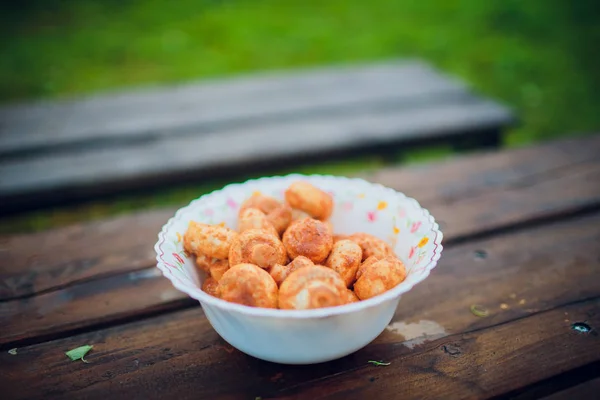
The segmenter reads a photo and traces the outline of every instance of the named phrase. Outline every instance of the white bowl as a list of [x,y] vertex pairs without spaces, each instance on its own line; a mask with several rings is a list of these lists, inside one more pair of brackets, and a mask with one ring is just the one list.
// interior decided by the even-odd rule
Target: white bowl
[[[178,211],[160,231],[156,246],[158,267],[175,287],[200,302],[208,320],[221,337],[234,347],[247,354],[263,360],[287,364],[310,364],[328,361],[348,355],[367,345],[380,334],[391,321],[401,296],[427,277],[439,260],[442,250],[442,235],[434,218],[413,199],[391,189],[359,179],[330,176],[293,174],[288,176],[263,178],[239,184],[231,184],[222,189],[203,196]],[[296,180],[305,180],[334,195],[334,211],[331,219],[336,233],[345,234],[364,232],[372,234],[388,242],[407,267],[407,277],[405,281],[382,295],[366,300],[342,306],[308,310],[286,310],[255,308],[223,301],[204,293],[200,288],[205,276],[196,270],[193,259],[186,256],[183,247],[182,238],[190,220],[213,224],[224,222],[229,228],[236,229],[239,205],[256,191],[282,200],[285,189]]]

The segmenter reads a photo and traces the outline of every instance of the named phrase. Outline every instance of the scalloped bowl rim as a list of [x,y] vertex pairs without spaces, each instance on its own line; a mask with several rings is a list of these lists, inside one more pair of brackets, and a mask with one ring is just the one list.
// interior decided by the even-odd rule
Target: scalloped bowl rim
[[[232,183],[192,200],[188,205],[177,210],[175,214],[162,228],[158,235],[158,240],[154,247],[156,253],[157,266],[164,276],[169,279],[175,288],[185,293],[202,304],[206,303],[222,310],[239,313],[249,316],[299,319],[322,318],[351,313],[361,310],[376,307],[382,303],[398,298],[403,294],[409,291],[417,284],[425,280],[436,266],[443,249],[442,243],[443,235],[433,216],[414,199],[407,196],[403,193],[377,183],[372,183],[360,178],[349,178],[341,176],[314,174],[307,175],[299,174],[287,174],[289,175],[272,176],[246,180],[240,183]],[[213,197],[233,188],[239,188],[251,183],[258,184],[264,180],[310,179],[312,178],[325,178],[346,181],[377,188],[395,196],[400,196],[402,200],[410,203],[423,214],[423,218],[431,223],[431,231],[435,234],[433,255],[426,265],[421,276],[410,283],[403,282],[384,293],[369,299],[340,306],[305,310],[287,310],[252,307],[225,301],[207,294],[198,286],[181,282],[178,278],[173,275],[163,259],[164,253],[161,247],[164,242],[173,223],[181,218],[187,211],[198,203],[207,201]]]

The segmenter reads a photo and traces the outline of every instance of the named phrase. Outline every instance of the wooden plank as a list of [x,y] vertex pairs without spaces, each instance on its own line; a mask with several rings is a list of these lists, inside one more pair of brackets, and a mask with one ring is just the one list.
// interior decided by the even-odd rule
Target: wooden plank
[[[595,269],[580,269],[582,284],[577,283],[578,291],[565,291],[564,270],[554,276],[555,281],[548,280],[544,296],[531,303],[534,287],[524,288],[510,280],[504,285],[505,280],[519,276],[518,271],[533,258],[545,258],[550,251],[559,253],[551,262],[539,263],[541,270],[529,269],[530,281],[537,282],[537,275],[550,271],[556,265],[567,267],[579,253],[587,253],[590,265],[600,253],[588,250],[600,241],[600,229],[591,222],[600,222],[600,217],[585,217],[565,225],[545,225],[541,228],[516,235],[509,235],[484,241],[471,242],[454,248],[447,248],[436,273],[418,288],[423,295],[415,300],[414,314],[402,315],[410,320],[427,306],[429,317],[435,321],[443,320],[444,315],[451,315],[454,305],[444,302],[436,306],[437,297],[431,297],[432,293],[445,292],[468,300],[472,295],[474,285],[484,290],[494,291],[502,288],[504,294],[497,299],[490,298],[488,303],[498,307],[502,303],[512,304],[523,299],[527,304],[505,311],[505,314],[523,315],[539,307],[551,299],[567,301],[575,300],[580,296],[590,296],[600,289],[600,282],[593,278],[598,274]],[[0,321],[5,328],[0,335],[0,344],[29,343],[59,336],[65,336],[65,332],[98,326],[131,318],[139,318],[174,309],[195,306],[196,302],[174,289],[168,281],[151,270],[149,272],[110,277],[91,281],[29,298],[0,303]],[[445,330],[473,328],[471,314],[455,316]],[[553,243],[549,237],[566,237],[560,244]],[[488,255],[485,260],[475,257],[475,253],[483,251]],[[487,265],[486,271],[477,273],[483,262]],[[512,292],[519,299],[508,299]],[[404,297],[410,301],[412,292]],[[463,306],[468,310],[469,303]]]
[[[430,203],[435,201],[456,202],[463,198],[467,192],[474,197],[481,192],[493,190],[500,192],[507,187],[524,187],[534,183],[545,175],[560,174],[581,164],[595,161],[600,150],[600,132],[591,135],[562,139],[510,150],[480,152],[466,156],[452,157],[442,161],[418,164],[403,168],[393,167],[382,168],[366,175],[366,179],[401,190],[409,195],[417,195],[420,202]],[[460,175],[461,179],[454,179]]]
[[153,247],[161,226],[174,214],[173,210],[163,210],[136,214],[87,224],[71,226],[46,232],[0,237],[0,246],[3,255],[0,264],[0,299],[5,300],[9,298],[22,297],[57,289],[66,285],[104,276],[139,270],[155,265],[155,253]]
[[[442,223],[446,242],[459,239],[461,235],[470,235],[481,232],[481,221],[485,221],[485,228],[502,227],[509,223],[503,218],[510,217],[510,223],[531,221],[530,214],[517,214],[520,206],[534,215],[550,217],[596,206],[600,198],[600,187],[590,184],[589,171],[594,171],[599,162],[597,156],[600,151],[600,135],[576,140],[562,140],[538,146],[487,154],[469,156],[424,166],[392,169],[365,176],[371,181],[381,183],[414,197]],[[119,217],[108,220],[32,234],[0,236],[0,301],[56,289],[86,279],[150,267],[155,264],[152,246],[161,227],[174,213],[173,208]],[[472,203],[477,199],[482,199],[472,210],[462,206],[460,215],[454,211],[463,200]],[[508,200],[515,211],[511,215],[503,212],[494,213],[495,207],[502,206]],[[544,198],[535,195],[540,187],[554,192]],[[556,182],[569,186],[574,192],[568,193]],[[581,198],[573,198],[578,193],[588,194]],[[520,205],[519,198],[525,199]]]
[[[79,226],[68,228],[56,232],[21,236],[13,238],[10,256],[5,258],[5,269],[13,268],[12,276],[7,274],[4,278],[7,282],[23,282],[21,289],[35,290],[32,292],[21,292],[28,296],[37,292],[37,296],[10,301],[0,305],[0,320],[6,328],[0,335],[0,343],[25,342],[38,340],[67,331],[100,326],[127,318],[146,316],[196,304],[182,293],[173,290],[169,282],[153,273],[154,255],[150,250],[155,239],[156,232],[167,217],[158,220],[156,229],[149,228],[151,214],[93,224],[85,229]],[[435,215],[452,222],[447,227],[446,242],[458,241],[462,232],[474,238],[490,226],[485,223],[494,210],[512,198],[514,208],[518,211],[518,196],[526,200],[521,207],[528,207],[531,216],[539,216],[540,212],[547,217],[559,215],[577,210],[582,204],[580,200],[573,201],[573,193],[585,193],[590,188],[599,188],[590,184],[585,175],[575,174],[570,182],[563,173],[560,186],[553,180],[540,186],[554,186],[554,192],[549,196],[535,196],[539,191],[539,185],[521,187],[517,190],[501,191],[490,199],[485,195],[475,209],[466,209],[459,215],[454,204],[431,207]],[[34,243],[44,242],[44,234],[52,238],[57,242],[47,241],[50,250],[59,249],[37,257],[50,264],[37,264],[42,269],[45,265],[47,269],[33,270],[33,275],[22,273],[28,271],[27,258],[22,257]],[[499,227],[505,226],[507,219],[515,221],[512,213],[498,213],[494,223]],[[147,240],[148,253],[139,253],[131,243],[133,237],[141,242]],[[118,241],[109,259],[100,258],[112,239]],[[82,237],[71,244],[82,253],[68,250],[70,245],[60,242],[70,237]],[[565,200],[561,207],[547,208],[547,198],[555,202],[562,196]],[[64,265],[88,265],[87,269],[72,268],[63,273]],[[126,273],[128,264],[130,272],[146,267],[152,268],[148,272]],[[19,287],[4,285],[6,297],[16,293],[8,291]],[[517,222],[526,222],[529,215],[521,213]],[[443,258],[448,258],[451,251],[447,247]],[[90,307],[89,304],[104,304],[104,307]],[[91,244],[104,242],[105,246],[89,246]],[[85,238],[82,231],[93,236]],[[565,187],[574,191],[568,195]],[[600,197],[600,193],[596,193],[596,202]],[[448,185],[453,185],[452,180],[447,180]],[[127,243],[134,248],[130,252]],[[484,163],[479,163],[482,172]],[[535,203],[539,212],[535,213]],[[93,234],[103,233],[100,237]],[[69,257],[76,257],[70,262]],[[470,196],[470,191],[464,195]]]
[[366,349],[363,359],[376,356],[383,357],[392,364],[386,368],[372,368],[364,365],[344,374],[337,374],[325,379],[315,379],[285,390],[279,398],[291,398],[332,399],[353,398],[454,399],[476,399],[493,398],[572,369],[600,361],[600,339],[598,335],[581,335],[573,331],[568,323],[563,322],[565,313],[582,320],[586,319],[595,325],[600,324],[600,300],[594,299],[583,303],[557,309],[480,331],[446,338],[425,346],[414,354],[403,354],[403,349],[392,348],[390,352],[383,352],[386,347],[376,350]]
[[[369,346],[346,358],[315,366],[285,366],[260,361],[232,349],[222,341],[212,329],[199,308],[20,349],[15,356],[0,352],[0,375],[12,383],[6,387],[19,388],[13,398],[36,398],[46,396],[95,398],[109,395],[117,398],[142,397],[167,391],[171,396],[205,398],[275,397],[294,398],[337,398],[341,396],[383,398],[486,398],[511,392],[570,370],[600,361],[600,335],[576,333],[571,327],[573,322],[585,321],[592,327],[600,326],[600,280],[596,279],[600,265],[600,248],[594,245],[600,238],[600,214],[596,214],[463,245],[452,248],[431,276],[423,283],[403,297],[393,321],[385,332]],[[62,351],[87,343],[95,345],[94,350],[87,358],[90,364],[74,363],[67,360]],[[469,305],[479,302],[489,308],[490,317],[480,319],[469,312]],[[392,363],[387,367],[374,367],[366,361],[382,359]],[[474,257],[474,249],[485,249],[489,257],[484,260]]]
[[0,302],[0,323],[3,327],[0,337],[0,346],[19,345],[23,343],[36,342],[52,339],[64,332],[74,333],[82,329],[97,329],[106,325],[129,321],[174,310],[197,306],[197,302],[176,289],[163,277],[157,268],[150,268],[139,271],[105,277],[89,281],[85,281],[66,288],[41,294],[34,297],[6,302]]
[[[516,184],[497,191],[492,190],[472,196],[465,196],[429,208],[433,215],[439,215],[449,239],[467,237],[471,234],[481,234],[522,223],[540,220],[553,215],[559,215],[590,206],[597,207],[600,193],[600,185],[594,185],[593,182],[600,182],[600,162],[581,164],[570,169],[529,181],[524,188]],[[478,232],[473,232],[473,226],[478,226]]]
[[[576,335],[560,320],[564,312],[582,318],[593,312],[593,323],[598,324],[597,302],[581,306],[566,307],[503,325],[500,333],[494,328],[463,335],[454,335],[411,350],[402,346],[392,347],[394,355],[383,359],[392,361],[391,366],[384,368],[371,366],[365,362],[381,355],[386,347],[374,345],[342,360],[310,367],[292,367],[262,362],[242,355],[221,342],[211,342],[213,332],[194,325],[197,341],[176,326],[180,316],[155,320],[157,327],[147,323],[129,327],[127,331],[111,330],[17,350],[18,357],[3,352],[0,356],[0,380],[11,399],[64,398],[83,397],[93,399],[108,395],[117,398],[152,398],[155,393],[168,393],[179,398],[293,398],[338,398],[337,392],[344,390],[346,398],[362,398],[367,391],[374,395],[407,398],[481,399],[505,392],[598,360],[598,338],[590,335]],[[74,363],[65,359],[63,351],[94,340],[96,350],[87,357],[91,364]],[[141,333],[147,340],[142,344],[134,339]],[[173,335],[171,341],[165,334]]]
[[[220,171],[243,167],[252,168],[284,162],[289,163],[300,156],[315,159],[347,152],[372,149],[382,146],[437,139],[444,140],[487,129],[495,129],[508,115],[489,101],[479,100],[470,95],[465,95],[445,104],[413,105],[401,108],[361,109],[346,115],[331,113],[322,116],[231,128],[226,131],[210,130],[202,134],[157,137],[152,140],[108,146],[95,145],[67,152],[44,153],[34,157],[8,158],[0,163],[0,206],[9,209],[26,207],[32,199],[32,194],[46,193],[48,201],[106,194],[123,189],[155,187],[181,179],[212,175]],[[36,205],[39,197],[34,195]]]
[[104,143],[115,140],[120,143],[125,139],[170,136],[188,131],[192,128],[199,133],[207,127],[226,125],[246,125],[252,121],[318,113],[328,113],[343,109],[348,111],[363,108],[367,105],[393,104],[407,101],[418,102],[421,97],[434,100],[448,94],[465,93],[467,89],[464,84],[442,74],[423,62],[415,60],[393,60],[388,62],[348,66],[338,66],[291,71],[278,71],[181,85],[157,87],[124,92],[118,92],[59,101],[44,101],[0,108],[0,156],[24,151],[58,149],[74,144],[87,142]]

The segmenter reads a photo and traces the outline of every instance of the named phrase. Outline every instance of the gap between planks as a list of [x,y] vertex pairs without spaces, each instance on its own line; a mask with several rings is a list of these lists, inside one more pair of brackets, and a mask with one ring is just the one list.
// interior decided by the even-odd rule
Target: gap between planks
[[[489,400],[511,399],[512,400],[530,400],[543,398],[543,400],[574,400],[585,399],[584,393],[591,394],[593,389],[594,395],[600,388],[600,380],[598,372],[600,369],[600,360],[551,377],[505,394],[501,396],[495,396]],[[591,400],[596,396],[590,396]]]

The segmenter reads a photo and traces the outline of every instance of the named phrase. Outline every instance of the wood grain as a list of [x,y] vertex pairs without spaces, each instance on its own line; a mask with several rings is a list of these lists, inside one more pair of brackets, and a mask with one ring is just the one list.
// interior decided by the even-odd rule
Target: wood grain
[[[245,355],[225,344],[211,328],[199,307],[138,322],[18,349],[18,356],[0,353],[0,375],[18,389],[13,398],[78,397],[150,398],[163,394],[183,398],[244,398],[284,396],[290,398],[366,398],[486,398],[510,392],[569,370],[600,361],[600,338],[596,333],[580,334],[571,329],[572,322],[585,321],[593,327],[600,326],[600,280],[596,279],[600,265],[600,248],[594,245],[600,238],[600,214],[598,214],[453,247],[429,278],[403,297],[393,322],[371,345],[345,358],[315,366],[285,366],[264,362]],[[62,352],[84,344],[94,344],[94,350],[87,358],[90,364],[69,362]],[[488,318],[479,318],[470,313],[469,305],[481,303],[491,312]],[[387,367],[374,367],[367,360],[383,360],[392,363]],[[475,249],[487,251],[487,259],[474,257]]]
[[[450,241],[477,235],[528,222],[536,221],[590,207],[597,207],[600,194],[600,185],[593,184],[600,181],[600,162],[581,164],[555,174],[545,176],[541,179],[532,180],[522,187],[518,185],[505,187],[497,192],[491,191],[473,196],[465,196],[454,201],[433,205],[428,209],[434,215],[439,215],[444,227],[444,232]],[[476,226],[477,230],[472,229]]]
[[478,142],[496,143],[501,130],[514,122],[513,112],[505,106],[474,93],[463,84],[440,73],[421,61],[394,61],[380,63],[287,72],[111,94],[59,101],[46,101],[0,108],[0,205],[0,213],[40,207],[39,196],[44,195],[44,205],[93,197],[142,188],[146,189],[216,174],[226,169],[232,171],[300,160],[321,158],[358,151],[374,150],[379,146],[437,140],[445,143],[473,137]]
[[[511,223],[530,221],[533,216],[551,216],[575,211],[599,204],[600,188],[588,180],[597,172],[600,134],[576,140],[563,140],[528,148],[469,156],[417,167],[387,169],[364,177],[369,180],[389,186],[417,199],[424,207],[428,208],[442,225],[446,240],[453,240],[454,234],[471,235],[481,231],[480,223],[484,221],[486,229]],[[32,234],[0,236],[0,300],[33,295],[97,276],[136,270],[154,265],[153,247],[158,231],[174,213],[173,208],[123,216],[104,221],[78,225]],[[505,203],[511,207],[512,213],[509,220],[504,220],[505,212],[495,212],[497,204],[505,208]],[[543,198],[536,195],[539,186],[551,193]],[[445,221],[454,217],[456,207],[462,211],[451,225]],[[471,202],[471,207],[460,207],[463,201]],[[560,187],[567,184],[572,191],[568,193]],[[572,197],[581,192],[586,195],[580,198]],[[519,214],[519,206],[528,211]],[[469,218],[463,225],[461,218]]]
[[116,275],[82,283],[63,289],[46,293],[30,298],[0,303],[0,323],[4,326],[0,335],[0,346],[8,347],[33,341],[38,342],[55,338],[57,334],[71,334],[83,328],[90,329],[98,329],[108,323],[112,324],[134,320],[141,317],[164,313],[166,311],[197,306],[197,302],[176,289],[163,277],[158,269],[153,268]]
[[135,214],[87,224],[80,224],[44,232],[0,237],[0,247],[2,251],[2,258],[0,262],[0,300],[31,295],[59,288],[69,284],[118,273],[128,272],[150,267],[155,256],[153,245],[156,241],[161,226],[174,214],[174,210],[162,210]]
[[330,113],[341,109],[347,112],[369,106],[404,101],[417,102],[420,96],[441,97],[449,93],[466,93],[465,85],[440,73],[427,64],[414,60],[394,60],[382,63],[269,72],[251,75],[111,93],[57,101],[43,101],[0,107],[0,156],[27,150],[60,150],[73,144],[107,142],[115,139],[121,144],[128,139],[181,135],[192,126],[196,132],[206,131],[207,127],[249,125],[253,120],[268,121],[274,118],[308,116],[312,114]]
[[10,209],[27,206],[33,194],[44,194],[46,201],[105,195],[127,189],[156,188],[191,178],[212,177],[224,171],[255,170],[284,164],[293,165],[299,159],[318,160],[350,153],[374,151],[385,146],[398,146],[415,142],[436,141],[447,143],[452,139],[479,132],[483,135],[503,124],[508,116],[491,101],[480,100],[470,95],[465,95],[442,104],[412,105],[401,108],[355,110],[347,115],[329,113],[318,117],[242,126],[223,131],[214,129],[198,134],[160,137],[133,143],[124,143],[112,146],[92,145],[69,152],[62,151],[0,161],[0,206]]
[[[241,355],[221,342],[206,343],[205,338],[213,333],[198,326],[193,334],[183,332],[163,317],[160,327],[145,325],[145,333],[140,329],[108,336],[103,332],[93,337],[81,337],[18,350],[17,356],[0,355],[3,381],[12,399],[99,397],[108,396],[116,398],[154,398],[160,394],[183,398],[210,398],[229,399],[262,397],[267,398],[366,398],[371,397],[412,398],[479,399],[497,396],[575,368],[599,361],[600,347],[598,336],[574,333],[563,319],[565,314],[599,325],[598,300],[554,310],[486,329],[439,339],[410,350],[401,344],[372,345],[339,361],[308,367],[293,367],[267,363]],[[74,363],[65,358],[63,351],[95,339],[95,351],[87,357],[90,364]],[[375,367],[366,362],[372,359],[382,359],[392,364],[387,367]],[[134,347],[139,344],[131,335],[145,335],[144,347]],[[171,340],[161,335],[171,334]]]
[[499,193],[509,187],[524,187],[534,184],[545,176],[559,176],[580,165],[594,162],[600,150],[600,133],[587,136],[551,141],[546,143],[508,150],[479,152],[468,156],[452,157],[442,161],[412,165],[404,168],[386,167],[365,175],[366,179],[400,190],[422,202],[430,204],[443,203],[456,203],[467,195],[476,196],[481,193],[494,191]]
[[[600,240],[600,228],[586,222],[588,216],[568,224],[550,224],[536,231],[504,236],[486,241],[476,241],[446,250],[435,273],[419,286],[419,290],[403,296],[403,302],[414,303],[413,313],[397,315],[410,320],[424,315],[436,322],[451,314],[453,305],[439,302],[437,295],[462,297],[465,301],[461,304],[466,310],[473,302],[496,308],[503,303],[510,307],[502,315],[522,315],[524,309],[534,310],[541,305],[532,303],[532,297],[538,302],[556,299],[565,302],[593,295],[600,282],[595,281],[597,270],[583,268],[571,271],[564,268],[580,261],[577,253],[586,254],[585,265],[592,265],[597,252],[592,250]],[[0,303],[0,317],[4,328],[0,336],[0,344],[6,347],[20,341],[41,340],[55,334],[65,335],[71,330],[124,320],[180,308],[193,306],[197,303],[178,291],[155,268],[91,281],[26,299]],[[549,253],[557,255],[544,262],[551,266],[558,265],[557,270],[548,269],[554,274],[548,280],[548,291],[539,299],[535,288],[546,279],[544,275],[546,264],[533,262],[543,270],[528,269],[531,279],[511,291],[510,287],[517,284],[512,280],[520,270],[528,267],[530,259],[547,258]],[[444,325],[445,332],[476,327],[465,325],[481,322],[466,315],[454,316],[451,323]],[[484,301],[480,298],[472,298],[473,286],[492,291],[502,289],[505,293]],[[582,273],[577,292],[565,286],[562,279],[566,274]],[[476,252],[485,252],[486,259],[477,258]],[[552,235],[561,235],[560,243],[555,243]],[[600,222],[599,217],[590,217],[589,221]],[[522,305],[517,304],[521,300],[527,301]],[[510,294],[519,297],[511,300]]]
[[586,320],[595,325],[600,324],[600,301],[596,299],[587,302],[554,310],[471,333],[446,338],[427,345],[412,354],[404,355],[394,347],[383,349],[365,349],[365,354],[384,356],[391,365],[385,368],[373,368],[366,366],[322,380],[310,381],[280,392],[279,398],[343,399],[386,398],[421,399],[482,399],[495,397],[577,367],[596,362],[600,359],[600,336],[592,334],[581,335],[572,330],[570,325],[564,321],[565,313],[579,320]]
[[[113,237],[120,242],[112,256],[115,263],[96,265],[96,275],[88,275],[72,281],[65,280],[62,288],[56,290],[52,288],[37,296],[0,303],[0,320],[7,328],[0,333],[0,344],[38,341],[56,334],[64,335],[72,331],[87,327],[101,326],[128,318],[138,318],[179,308],[193,306],[194,302],[182,293],[175,291],[168,281],[152,272],[124,273],[127,264],[120,263],[120,259],[136,260],[134,265],[140,266],[145,264],[149,267],[154,264],[154,254],[148,254],[147,259],[137,259],[125,248],[128,238],[125,234],[117,234],[119,224],[114,221],[101,223],[107,235],[92,241],[106,244]],[[563,168],[558,179],[501,190],[498,186],[494,186],[490,195],[483,192],[478,195],[464,196],[466,204],[478,206],[469,207],[452,204],[429,207],[436,217],[450,222],[444,229],[446,242],[456,241],[464,234],[475,236],[491,226],[502,227],[510,223],[526,221],[541,214],[547,217],[573,211],[586,204],[596,204],[600,196],[600,188],[596,185],[590,185],[587,174],[580,174],[581,166],[588,166],[587,162],[577,163],[577,168]],[[150,229],[143,229],[127,216],[131,221],[124,225],[124,232],[139,240],[148,239],[150,249],[156,237]],[[47,277],[70,278],[56,274],[60,269],[60,263],[55,270],[50,268]],[[447,248],[441,262],[452,262],[452,251]],[[65,244],[64,252],[49,254],[63,257],[70,252]],[[556,175],[536,174],[551,179]],[[148,226],[150,219],[139,217]],[[104,304],[104,307],[90,307],[91,304]],[[83,248],[85,241],[77,242],[78,247]],[[58,247],[60,235],[54,235]],[[454,181],[447,179],[448,186]],[[26,253],[26,248],[22,246],[21,251]],[[546,193],[539,188],[547,188]],[[92,246],[91,251],[99,250]],[[69,228],[80,234],[75,228]],[[521,209],[530,210],[524,213]],[[20,265],[13,261],[13,265]]]

